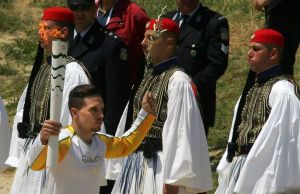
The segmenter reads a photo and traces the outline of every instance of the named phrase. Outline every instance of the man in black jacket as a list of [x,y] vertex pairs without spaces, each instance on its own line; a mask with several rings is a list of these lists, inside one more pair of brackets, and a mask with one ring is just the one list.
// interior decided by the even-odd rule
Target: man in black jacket
[[[127,61],[127,49],[120,39],[113,33],[100,26],[95,17],[96,11],[95,0],[68,0],[68,7],[73,11],[75,24],[75,28],[72,41],[71,42],[69,54],[73,57],[83,62],[90,73],[94,84],[100,88],[102,93],[106,110],[104,121],[106,129],[116,129],[123,110],[127,102],[130,89],[130,70]],[[114,135],[116,131],[105,131],[109,134]]]
[[181,28],[177,51],[176,54],[179,58],[180,64],[184,69],[192,78],[197,87],[200,98],[200,102],[203,108],[203,118],[206,134],[208,133],[208,128],[214,125],[216,106],[216,82],[224,73],[228,64],[229,29],[227,19],[218,13],[213,11],[199,3],[199,0],[176,0],[178,6],[178,10],[173,11],[167,14],[168,17],[178,22]]

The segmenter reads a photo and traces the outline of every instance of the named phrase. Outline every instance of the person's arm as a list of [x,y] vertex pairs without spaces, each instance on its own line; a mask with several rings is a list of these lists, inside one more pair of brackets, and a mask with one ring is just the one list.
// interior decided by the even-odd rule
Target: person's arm
[[18,167],[18,165],[20,157],[20,153],[22,153],[22,149],[24,142],[25,139],[22,139],[18,137],[18,128],[17,130],[18,123],[22,122],[23,117],[23,113],[25,101],[27,90],[28,85],[27,85],[24,90],[19,100],[17,107],[16,113],[14,117],[13,124],[11,139],[10,141],[9,156],[5,162],[5,164],[9,165],[12,167]]
[[234,192],[239,193],[256,193],[256,191],[260,191],[262,193],[289,193],[288,191],[295,189],[293,193],[299,193],[300,189],[299,184],[300,175],[299,173],[300,159],[299,152],[300,146],[299,142],[300,134],[299,130],[300,126],[300,109],[299,92],[295,93],[296,90],[295,85],[285,80],[275,82],[269,95],[268,104],[271,110],[267,120],[263,126],[248,155],[241,172],[235,187]]
[[59,156],[58,158],[59,162],[62,161],[68,151],[69,148],[71,143],[71,139],[68,133],[66,133],[60,134],[60,132],[61,124],[52,120],[45,120],[44,123],[39,135],[38,135],[30,149],[28,151],[27,160],[31,169],[36,171],[41,170],[46,168],[46,166],[48,142],[50,136],[60,135],[59,140]]
[[172,190],[176,192],[177,188],[168,186],[169,185],[183,187],[187,192],[194,193],[204,192],[210,190],[212,186],[211,173],[206,137],[200,113],[194,91],[193,92],[191,81],[187,75],[181,71],[177,71],[171,76],[168,87],[168,91],[167,118],[164,124],[162,137],[163,147],[163,152],[168,154],[163,154],[162,162],[164,166],[163,182],[166,190]]
[[261,11],[265,8],[264,7],[268,5],[270,1],[271,0],[252,0],[253,5],[256,10]]
[[156,117],[152,114],[148,114],[147,112],[151,113],[155,113],[155,103],[152,94],[147,92],[143,98],[142,107],[143,107],[139,113],[135,121],[132,126],[123,136],[119,137],[114,137],[104,134],[98,134],[98,136],[101,140],[105,142],[106,146],[106,158],[110,158],[123,157],[128,155],[138,148],[144,138],[150,129]]

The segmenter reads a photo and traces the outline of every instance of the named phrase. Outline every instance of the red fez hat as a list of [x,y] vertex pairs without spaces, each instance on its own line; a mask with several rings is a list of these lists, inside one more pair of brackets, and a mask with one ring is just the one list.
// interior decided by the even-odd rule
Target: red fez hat
[[41,19],[44,20],[50,20],[64,22],[68,22],[73,23],[74,21],[74,17],[72,11],[70,9],[62,7],[52,7],[44,9],[43,14]]
[[251,41],[249,42],[254,42],[268,44],[272,44],[277,45],[281,47],[284,47],[284,39],[281,33],[278,32],[272,29],[262,29],[255,31],[253,35],[251,37]]
[[174,21],[170,19],[166,18],[162,18],[159,20],[159,24],[161,25],[156,24],[158,23],[156,19],[153,19],[149,21],[146,25],[145,30],[157,30],[157,27],[160,26],[160,29],[158,30],[166,30],[170,32],[172,32],[178,35],[180,30],[178,24]]

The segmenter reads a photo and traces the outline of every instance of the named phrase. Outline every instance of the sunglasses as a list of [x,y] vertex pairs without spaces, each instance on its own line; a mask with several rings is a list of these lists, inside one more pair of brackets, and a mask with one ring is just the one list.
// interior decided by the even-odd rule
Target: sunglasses
[[92,8],[92,4],[85,3],[81,4],[77,3],[70,3],[69,5],[68,3],[68,8],[69,6],[70,10],[75,11],[80,11],[78,10],[86,11],[91,9]]

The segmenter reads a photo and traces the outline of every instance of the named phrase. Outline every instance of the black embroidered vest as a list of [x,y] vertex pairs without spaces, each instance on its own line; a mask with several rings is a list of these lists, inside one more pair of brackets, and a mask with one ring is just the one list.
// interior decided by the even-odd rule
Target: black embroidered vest
[[273,85],[277,82],[281,80],[286,80],[287,78],[283,76],[278,76],[273,78],[272,78],[267,81],[262,83],[256,82],[252,88],[249,91],[246,97],[245,105],[242,112],[241,119],[241,123],[238,128],[238,132],[237,147],[237,155],[244,154],[248,154],[253,144],[257,138],[263,126],[266,122],[270,113],[271,109],[268,104],[269,98],[270,93]]
[[167,117],[168,87],[169,80],[175,71],[182,70],[181,68],[174,66],[158,75],[152,75],[152,70],[148,70],[148,71],[145,75],[143,80],[136,94],[134,99],[133,110],[133,120],[135,120],[139,111],[141,108],[141,103],[144,95],[148,90],[153,94],[156,100],[157,106],[156,111],[157,117],[145,139],[144,140],[144,144],[146,141],[146,144],[150,142],[152,145],[143,146],[146,147],[153,146],[153,150],[162,150],[162,132],[164,123]]

